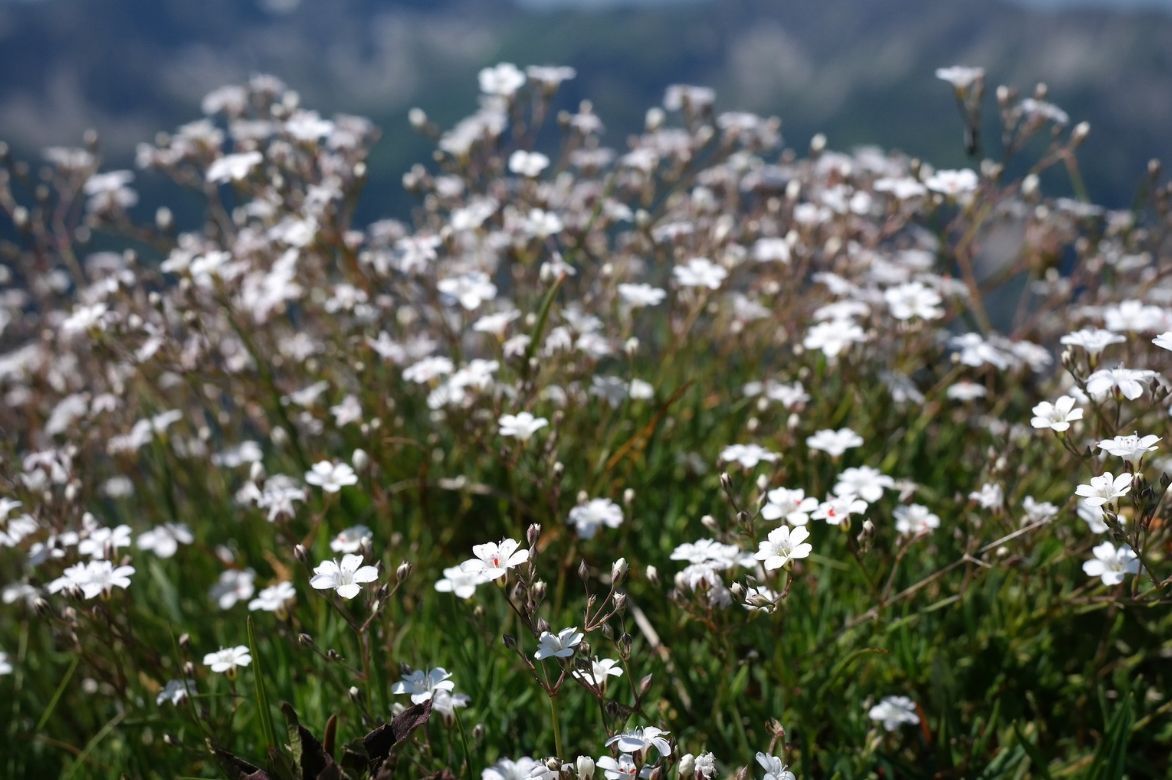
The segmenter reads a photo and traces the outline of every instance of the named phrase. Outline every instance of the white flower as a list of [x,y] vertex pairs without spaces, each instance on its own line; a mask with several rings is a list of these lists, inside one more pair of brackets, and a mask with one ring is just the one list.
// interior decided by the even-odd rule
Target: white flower
[[209,597],[217,604],[220,609],[226,610],[232,608],[237,603],[251,598],[254,592],[255,571],[251,569],[241,570],[229,569],[222,572],[217,582],[209,591]]
[[230,181],[239,181],[247,177],[256,166],[260,164],[263,158],[260,152],[254,151],[240,153],[229,154],[214,161],[209,167],[206,174],[207,181],[213,183],[224,183]]
[[940,526],[940,519],[925,506],[916,504],[905,506],[899,506],[894,511],[897,532],[906,535],[919,535],[927,533]]
[[762,517],[767,520],[774,521],[784,518],[786,522],[793,526],[805,526],[809,520],[809,513],[815,510],[820,502],[814,497],[806,497],[803,489],[795,489],[777,488],[767,493],[767,502],[761,511]]
[[440,280],[437,285],[439,292],[456,301],[466,310],[471,311],[477,309],[486,301],[493,300],[497,294],[497,288],[483,271],[473,271]]
[[462,599],[470,599],[478,586],[490,580],[485,570],[476,571],[457,566],[443,569],[444,577],[435,583],[435,589],[440,592],[450,592]]
[[1132,483],[1132,476],[1125,473],[1115,477],[1109,471],[1099,476],[1091,478],[1089,485],[1081,483],[1076,489],[1076,495],[1083,497],[1087,505],[1114,507],[1118,498],[1130,493]]
[[705,287],[712,290],[719,289],[727,274],[726,270],[709,259],[702,257],[693,257],[684,264],[677,266],[673,269],[673,275],[678,283],[684,287]]
[[780,526],[769,533],[767,539],[760,543],[760,548],[755,555],[756,559],[762,561],[765,569],[771,571],[782,567],[792,560],[808,557],[813,547],[804,541],[809,537],[809,531],[804,527],[798,527]]
[[1128,463],[1134,465],[1138,463],[1146,453],[1157,450],[1156,443],[1160,441],[1161,437],[1153,435],[1148,435],[1140,437],[1136,434],[1124,436],[1117,436],[1111,439],[1099,441],[1097,448],[1123,459]]
[[130,584],[130,576],[136,572],[133,566],[115,566],[108,560],[97,560],[86,563],[79,563],[64,570],[62,577],[51,582],[47,587],[48,592],[56,593],[62,590],[78,590],[86,600],[101,596],[109,598],[115,588],[127,589]]
[[574,525],[580,538],[591,539],[600,527],[617,528],[623,523],[623,515],[620,506],[610,499],[602,498],[596,498],[575,507],[569,513],[568,522]]
[[506,575],[509,569],[526,562],[529,558],[529,551],[525,549],[518,549],[520,545],[518,541],[511,539],[504,539],[498,543],[491,542],[474,546],[472,551],[476,557],[461,564],[461,568],[466,572],[481,573],[488,580],[497,579]]
[[979,183],[979,178],[973,170],[967,169],[959,170],[940,170],[935,172],[924,181],[924,185],[930,190],[954,199],[963,197],[975,191]]
[[616,759],[611,756],[600,757],[597,762],[597,767],[603,770],[604,776],[607,780],[625,780],[640,776],[640,770],[631,755],[623,753]]
[[359,554],[346,554],[340,563],[335,560],[324,561],[314,569],[314,575],[310,580],[310,586],[319,590],[334,589],[343,599],[353,599],[361,591],[360,584],[375,582],[378,578],[378,571],[375,566],[363,565],[363,557]]
[[539,638],[539,648],[534,654],[534,658],[538,660],[544,660],[551,657],[567,658],[573,655],[576,647],[580,644],[584,636],[575,626],[561,630],[557,635],[544,630]]
[[441,688],[433,691],[432,700],[432,707],[434,712],[437,712],[447,718],[454,718],[456,709],[465,707],[472,701],[468,695],[461,693],[455,693]]
[[1054,403],[1042,402],[1033,407],[1031,425],[1037,429],[1049,429],[1059,432],[1069,430],[1072,422],[1083,419],[1084,410],[1075,407],[1076,399],[1070,396],[1062,395]]
[[808,331],[803,341],[803,345],[806,349],[819,350],[829,359],[834,359],[852,344],[865,342],[868,338],[862,328],[853,319],[833,319],[813,325]]
[[504,414],[499,419],[500,436],[516,438],[522,441],[527,441],[539,430],[548,425],[548,419],[540,417],[536,417],[527,411],[515,415],[511,414]]
[[919,282],[911,282],[887,289],[884,293],[884,298],[894,319],[904,321],[913,319],[934,320],[944,316],[944,311],[940,306],[943,300],[937,291]]
[[216,673],[225,673],[233,677],[237,668],[250,666],[252,660],[249,648],[243,645],[228,648],[224,648],[204,656],[203,663]]
[[479,88],[484,94],[506,97],[512,96],[526,81],[525,74],[514,65],[506,62],[492,67],[483,68],[478,75]]
[[605,743],[607,747],[617,746],[619,751],[625,753],[640,753],[653,746],[659,754],[665,757],[671,755],[671,745],[665,737],[669,732],[660,730],[656,727],[648,726],[617,734],[611,737]]
[[1083,563],[1083,570],[1090,577],[1100,577],[1104,585],[1116,585],[1122,582],[1127,574],[1137,574],[1139,570],[1139,562],[1138,557],[1129,545],[1125,544],[1117,548],[1110,541],[1105,541],[1093,548],[1094,558]]
[[[1076,510],[1077,515],[1087,524],[1088,528],[1092,533],[1099,534],[1104,534],[1110,529],[1105,521],[1104,516],[1103,506],[1096,504],[1088,503],[1086,499],[1079,499]],[[1121,523],[1124,519],[1120,517]]]
[[328,461],[320,461],[312,466],[312,470],[306,473],[305,480],[308,484],[319,486],[327,493],[334,493],[340,491],[342,487],[357,484],[358,478],[351,466],[345,463]]
[[541,153],[522,150],[516,150],[510,156],[508,163],[509,170],[516,174],[528,177],[537,177],[550,163],[549,157]]
[[506,758],[499,759],[493,766],[489,767],[482,772],[481,780],[556,780],[556,774],[547,769],[543,763],[537,761],[530,757],[525,756],[514,760]]
[[737,462],[744,468],[749,469],[753,468],[761,462],[775,462],[780,456],[756,444],[735,444],[727,446],[721,453],[720,460],[727,462]]
[[1152,341],[1153,344],[1163,349],[1172,351],[1172,331],[1167,331],[1155,337]]
[[161,706],[165,703],[169,703],[176,706],[188,698],[189,692],[193,692],[196,690],[194,681],[189,679],[179,680],[173,679],[168,681],[156,696],[156,704]]
[[984,79],[985,73],[984,68],[958,65],[939,68],[935,71],[936,77],[949,83],[957,90],[966,90],[974,84]]
[[249,611],[263,611],[283,613],[290,603],[295,600],[296,594],[295,588],[291,582],[282,581],[261,590],[255,599],[251,600],[248,605]]
[[596,765],[593,759],[589,756],[579,755],[573,767],[569,769],[575,772],[578,780],[591,780],[594,776]]
[[1058,507],[1051,503],[1047,502],[1039,502],[1032,496],[1027,495],[1023,500],[1022,507],[1025,512],[1025,516],[1022,520],[1022,525],[1040,522],[1047,522],[1055,517],[1058,513]]
[[395,694],[409,694],[413,704],[420,704],[432,698],[436,691],[443,690],[451,692],[454,688],[454,683],[450,679],[452,675],[440,666],[432,669],[418,670],[412,672],[393,684],[391,691]]
[[852,515],[864,513],[868,508],[868,504],[863,500],[852,494],[846,493],[845,494],[829,497],[817,507],[811,515],[813,519],[825,521],[827,524],[837,526],[848,520]]
[[1114,392],[1129,400],[1135,400],[1143,394],[1146,383],[1154,379],[1156,375],[1155,371],[1123,368],[1113,368],[1111,369],[1101,369],[1091,374],[1086,383],[1086,391],[1096,400],[1103,400],[1110,394]]
[[662,289],[645,284],[619,284],[618,291],[620,296],[626,305],[636,308],[658,305],[664,301],[667,293]]
[[880,500],[885,489],[894,489],[895,481],[889,476],[882,474],[879,470],[872,467],[865,466],[845,469],[839,476],[833,491],[837,495],[854,494],[871,504]]
[[766,771],[763,780],[796,780],[794,773],[790,771],[780,758],[763,752],[756,753],[756,762]]
[[1002,507],[1004,499],[1004,491],[1000,484],[994,483],[987,483],[982,485],[979,489],[971,492],[968,496],[969,499],[975,501],[984,509],[998,510]]
[[1074,346],[1083,349],[1090,355],[1098,355],[1108,346],[1118,343],[1123,343],[1126,339],[1122,336],[1109,330],[1092,328],[1075,331],[1061,337],[1060,343],[1067,346]]
[[873,721],[880,722],[887,731],[896,731],[902,724],[919,724],[919,717],[916,711],[916,705],[910,698],[903,696],[887,696],[877,704],[870,708],[868,715]]
[[330,547],[333,552],[346,554],[359,552],[364,542],[373,538],[373,532],[366,525],[355,525],[340,532],[330,541]]
[[185,523],[164,523],[139,535],[136,541],[136,546],[140,549],[154,552],[158,557],[166,559],[172,557],[176,552],[180,544],[191,544],[194,538],[190,529]]
[[849,428],[844,428],[836,430],[824,429],[807,438],[806,443],[809,448],[825,452],[834,457],[839,457],[848,449],[854,448],[862,445],[864,441],[859,435]]
[[8,654],[4,652],[0,652],[0,676],[10,675],[13,672],[14,668],[10,662]]
[[590,661],[590,671],[576,669],[571,673],[575,678],[580,679],[596,687],[605,687],[608,677],[618,677],[624,674],[619,661],[612,659],[599,659],[595,658]]

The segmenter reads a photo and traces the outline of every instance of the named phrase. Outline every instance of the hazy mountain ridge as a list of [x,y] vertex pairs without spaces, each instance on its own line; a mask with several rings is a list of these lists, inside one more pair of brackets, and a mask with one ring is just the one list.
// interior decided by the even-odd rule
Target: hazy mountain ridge
[[27,153],[48,143],[76,143],[85,127],[99,128],[113,157],[126,160],[134,143],[195,116],[201,96],[211,88],[259,72],[275,73],[302,92],[306,103],[324,111],[363,113],[378,122],[392,139],[379,145],[374,182],[389,192],[408,163],[426,154],[426,144],[406,134],[405,110],[419,104],[442,123],[452,122],[472,104],[478,67],[499,60],[566,63],[579,68],[580,80],[568,97],[591,94],[615,144],[638,125],[643,111],[671,82],[705,83],[717,87],[720,107],[753,110],[782,117],[787,138],[797,145],[820,129],[838,146],[868,143],[897,146],[947,164],[961,164],[958,123],[947,86],[931,77],[934,67],[959,62],[987,67],[990,81],[1028,88],[1038,79],[1050,83],[1052,100],[1094,127],[1083,160],[1095,195],[1110,202],[1125,202],[1147,159],[1172,152],[1166,129],[1172,121],[1172,19],[1161,13],[1124,14],[1098,9],[1057,14],[1000,4],[917,0],[735,1],[615,10],[540,12],[499,0],[397,3],[356,0],[310,3],[279,16],[230,0],[208,0],[198,6],[176,0],[144,4],[114,0],[58,0],[0,8],[0,137]]

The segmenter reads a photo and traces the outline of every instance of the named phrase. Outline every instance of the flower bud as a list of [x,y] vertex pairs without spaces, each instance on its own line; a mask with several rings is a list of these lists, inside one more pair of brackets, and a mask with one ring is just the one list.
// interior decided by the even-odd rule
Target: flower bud
[[683,755],[680,759],[678,771],[679,778],[688,778],[692,777],[695,771],[695,757],[689,753]]
[[617,586],[624,578],[628,571],[628,565],[625,558],[620,558],[612,564],[611,573],[611,582],[612,586]]
[[352,459],[352,464],[356,471],[361,471],[367,468],[370,462],[370,459],[367,453],[362,449],[357,449],[353,452]]

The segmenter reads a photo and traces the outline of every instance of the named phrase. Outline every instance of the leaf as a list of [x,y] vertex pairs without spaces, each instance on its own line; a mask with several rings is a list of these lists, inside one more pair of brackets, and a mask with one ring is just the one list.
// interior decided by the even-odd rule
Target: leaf
[[271,780],[271,776],[265,771],[245,760],[227,751],[217,748],[213,751],[228,775],[239,780]]
[[410,706],[389,722],[373,730],[363,738],[363,746],[371,761],[378,763],[383,761],[418,728],[429,721],[433,702],[429,701]]
[[258,710],[266,741],[269,747],[278,750],[276,736],[263,679],[263,668],[255,640],[252,618],[248,616],[246,624],[248,642],[254,666],[253,671]]
[[[299,722],[298,716],[292,706],[283,702],[281,708],[288,721],[289,740],[296,764],[299,769],[302,780],[327,780],[341,777],[341,771],[331,755],[311,732]],[[336,724],[336,719],[332,716],[327,726],[327,734],[331,735],[331,724]]]

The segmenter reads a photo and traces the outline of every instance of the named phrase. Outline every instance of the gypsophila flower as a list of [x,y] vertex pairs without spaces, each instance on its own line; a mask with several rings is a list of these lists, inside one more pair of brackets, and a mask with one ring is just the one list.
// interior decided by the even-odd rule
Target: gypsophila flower
[[252,659],[249,648],[243,645],[223,649],[204,655],[203,663],[216,673],[223,673],[233,677],[238,668],[250,666]]
[[1094,357],[1099,354],[1108,346],[1127,341],[1124,337],[1112,331],[1092,328],[1075,331],[1065,335],[1059,340],[1062,345],[1079,347]]
[[485,570],[471,570],[460,567],[448,567],[443,570],[444,577],[435,583],[435,589],[440,592],[450,592],[462,599],[471,598],[478,586],[492,580]]
[[556,634],[546,631],[539,636],[539,648],[534,654],[534,659],[543,660],[553,657],[560,658],[567,658],[573,655],[576,648],[585,636],[575,627],[563,629]]
[[530,412],[522,412],[516,415],[510,414],[502,415],[499,419],[500,436],[527,441],[539,430],[549,424],[546,418],[534,417]]
[[1125,436],[1117,436],[1111,439],[1103,440],[1097,444],[1097,448],[1122,459],[1133,466],[1137,465],[1147,452],[1154,452],[1157,448],[1156,443],[1160,441],[1161,437],[1153,435],[1140,436],[1134,434]]
[[677,266],[673,269],[673,275],[680,286],[696,288],[703,287],[712,290],[719,289],[727,275],[727,271],[707,258],[701,257],[697,257],[689,259],[685,264]]
[[1130,474],[1121,474],[1115,477],[1108,471],[1099,476],[1092,478],[1089,484],[1080,484],[1076,489],[1076,495],[1081,496],[1088,505],[1103,507],[1114,507],[1118,499],[1130,492],[1133,478]]
[[262,611],[282,613],[288,608],[289,604],[295,600],[296,594],[295,588],[291,582],[282,581],[261,590],[254,599],[249,602],[248,607],[250,611]]
[[603,770],[604,776],[607,780],[626,780],[642,776],[649,776],[649,772],[642,772],[631,755],[623,753],[617,759],[611,756],[603,756],[599,758],[596,764],[598,768]]
[[612,500],[604,498],[595,498],[572,508],[568,517],[568,522],[575,527],[579,537],[583,539],[591,539],[601,527],[617,528],[623,523],[623,516],[621,507]]
[[7,653],[0,651],[0,676],[11,675],[14,669],[10,661]]
[[225,610],[230,609],[238,603],[246,601],[251,598],[255,590],[254,581],[256,574],[252,569],[241,570],[229,569],[221,572],[216,584],[209,590],[209,597],[221,609]]
[[867,466],[853,468],[847,468],[839,475],[833,490],[836,495],[853,494],[870,503],[879,502],[884,490],[894,489],[895,481],[889,476],[883,474],[877,469]]
[[443,690],[450,692],[454,690],[455,684],[451,680],[451,674],[441,667],[413,671],[392,685],[391,692],[396,695],[409,694],[413,704],[420,704],[432,698],[436,691]]
[[623,675],[623,671],[618,660],[593,658],[589,663],[590,670],[574,669],[572,675],[576,678],[583,680],[596,687],[605,687],[608,677],[619,677]]
[[802,489],[775,488],[767,493],[767,502],[761,510],[762,517],[767,520],[774,521],[781,519],[793,526],[805,526],[808,522],[810,513],[817,509],[820,502],[814,496],[807,497]]
[[131,584],[130,576],[135,573],[135,568],[129,565],[117,566],[106,560],[96,560],[85,563],[79,563],[64,570],[62,577],[50,582],[47,587],[48,593],[56,593],[65,590],[79,591],[85,599],[92,599],[101,596],[108,599],[115,588],[126,589]]
[[373,532],[366,525],[355,525],[340,532],[330,541],[330,548],[333,552],[346,554],[359,552],[365,542],[373,538]]
[[762,462],[774,462],[778,459],[778,455],[756,444],[735,444],[725,447],[720,456],[720,461],[739,463],[744,469],[751,469]]
[[863,444],[863,438],[848,427],[836,430],[824,429],[807,438],[806,443],[809,448],[827,453],[834,457],[839,457],[848,449],[858,447]]
[[311,587],[320,590],[334,589],[340,597],[349,600],[354,598],[361,590],[360,585],[376,581],[378,577],[378,570],[376,566],[364,565],[362,554],[346,554],[341,561],[331,560],[324,561],[315,567],[313,576],[310,580]]
[[813,547],[804,541],[809,537],[809,531],[804,527],[780,526],[769,533],[767,539],[760,543],[760,548],[755,555],[756,559],[762,561],[765,569],[771,571],[782,567],[792,560],[808,557]]
[[765,771],[763,780],[796,780],[794,773],[790,771],[780,758],[763,752],[756,753],[756,761]]
[[825,521],[829,525],[838,526],[849,521],[850,516],[868,511],[868,503],[852,494],[847,493],[840,495],[828,497],[825,501],[821,502],[811,515],[812,519]]
[[139,535],[135,543],[139,549],[150,551],[159,557],[164,559],[171,558],[177,551],[180,544],[191,544],[194,540],[191,530],[185,523],[164,523]]
[[1125,544],[1117,548],[1108,540],[1092,548],[1093,558],[1084,562],[1082,568],[1087,575],[1093,577],[1099,577],[1104,585],[1112,586],[1121,583],[1128,574],[1137,574],[1139,570],[1139,562],[1138,557],[1129,545]]
[[474,546],[473,551],[475,558],[464,562],[461,567],[464,571],[483,575],[488,580],[498,579],[507,575],[508,570],[525,562],[529,559],[529,551],[525,549],[517,549],[521,546],[518,541],[511,539],[504,539],[498,543],[491,542]]
[[509,170],[516,174],[528,177],[537,177],[551,163],[547,156],[538,152],[532,152],[524,150],[516,150],[509,157],[508,166]]
[[642,753],[653,746],[662,758],[671,755],[671,744],[665,737],[670,733],[651,726],[647,726],[620,733],[609,738],[605,743],[607,747],[616,747],[622,753]]
[[917,504],[897,507],[894,511],[894,516],[896,520],[896,529],[900,534],[909,535],[921,535],[929,532],[939,527],[940,519],[925,506]]
[[1152,343],[1163,349],[1172,351],[1172,331],[1167,331],[1153,338]]
[[1084,410],[1075,406],[1076,399],[1065,395],[1058,398],[1054,403],[1042,402],[1033,407],[1032,427],[1039,429],[1048,429],[1058,432],[1063,432],[1069,430],[1072,422],[1083,419]]
[[433,690],[432,699],[432,711],[438,713],[447,718],[455,718],[456,709],[467,707],[471,700],[467,694],[457,693],[441,688]]
[[661,303],[665,300],[667,293],[662,289],[645,284],[619,284],[618,291],[624,303],[630,307],[637,308],[655,306]]
[[916,711],[916,705],[911,699],[905,696],[889,696],[884,698],[877,704],[871,707],[868,713],[870,719],[882,724],[885,730],[890,732],[898,730],[903,724],[913,725],[919,723],[919,717]]
[[168,681],[156,696],[156,703],[159,707],[166,703],[177,706],[188,698],[189,694],[196,692],[195,681],[188,679],[181,680],[173,679]]
[[312,469],[305,474],[305,480],[308,484],[318,486],[327,493],[334,493],[340,491],[342,487],[353,485],[358,482],[358,478],[352,467],[346,463],[327,461],[321,461],[313,465]]
[[1147,384],[1157,376],[1154,371],[1122,368],[1100,369],[1090,375],[1086,382],[1086,391],[1096,400],[1102,400],[1112,393],[1116,393],[1129,400],[1134,400],[1140,397],[1143,393]]

